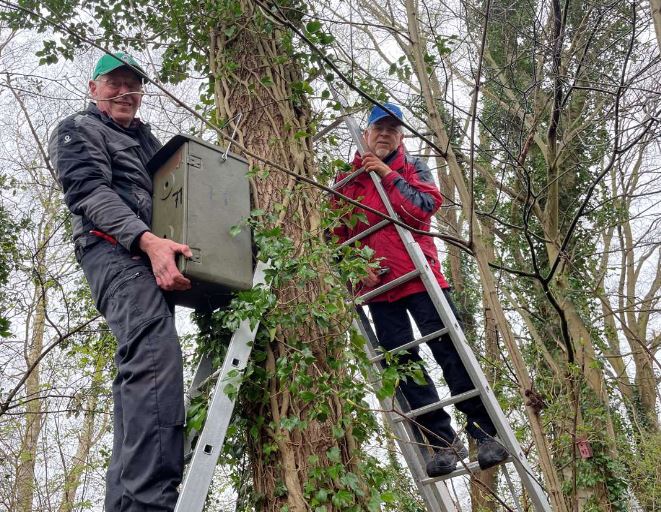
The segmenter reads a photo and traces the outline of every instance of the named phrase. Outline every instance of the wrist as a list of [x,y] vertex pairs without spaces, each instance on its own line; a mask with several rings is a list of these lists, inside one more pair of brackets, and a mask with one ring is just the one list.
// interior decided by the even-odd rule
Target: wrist
[[148,250],[152,247],[154,242],[159,238],[149,231],[146,231],[140,236],[138,244],[139,248],[144,252],[148,252]]

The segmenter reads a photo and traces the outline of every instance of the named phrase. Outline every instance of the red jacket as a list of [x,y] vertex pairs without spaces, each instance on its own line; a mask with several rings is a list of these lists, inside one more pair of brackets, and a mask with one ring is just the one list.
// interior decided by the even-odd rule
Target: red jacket
[[[395,211],[402,221],[414,228],[429,231],[432,216],[441,207],[442,197],[426,164],[418,158],[413,158],[406,154],[404,149],[401,145],[394,155],[385,161],[394,172],[382,177],[382,184]],[[369,246],[375,252],[374,259],[379,259],[381,267],[388,267],[390,271],[381,276],[378,287],[415,269],[393,223],[377,231],[360,240],[362,244]],[[363,173],[342,187],[337,191],[382,213],[387,213],[369,174]],[[355,236],[383,219],[375,214],[355,206],[348,215],[361,214],[367,219],[367,223],[359,221],[352,229],[344,224],[334,230],[341,243]],[[432,270],[442,288],[449,288],[448,284],[441,272],[436,246],[432,237],[413,233],[413,237],[420,245],[429,262]],[[421,279],[416,278],[374,298],[369,302],[385,301],[392,302],[412,294],[426,291]],[[361,155],[355,154],[352,171],[362,167]],[[363,294],[374,288],[364,287],[358,293]],[[332,204],[337,207],[342,202],[333,198]],[[338,182],[348,174],[342,174],[337,177]]]

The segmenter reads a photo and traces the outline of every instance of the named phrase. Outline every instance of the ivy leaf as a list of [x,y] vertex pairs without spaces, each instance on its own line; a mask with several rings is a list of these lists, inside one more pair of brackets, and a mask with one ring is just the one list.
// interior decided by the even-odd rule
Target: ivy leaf
[[412,371],[411,375],[415,383],[422,386],[426,385],[426,381],[424,377],[424,374],[421,368],[416,368],[416,369]]
[[339,448],[335,447],[333,447],[326,452],[326,454],[328,458],[331,462],[340,463],[341,461],[341,457]]
[[340,507],[347,507],[351,505],[354,501],[354,497],[352,493],[347,490],[340,490],[333,496],[332,501],[333,505]]
[[321,28],[321,22],[316,20],[315,20],[308,22],[306,26],[306,30],[310,33],[314,33],[318,32]]
[[395,493],[391,491],[384,491],[380,496],[382,502],[390,504],[395,503],[396,499]]

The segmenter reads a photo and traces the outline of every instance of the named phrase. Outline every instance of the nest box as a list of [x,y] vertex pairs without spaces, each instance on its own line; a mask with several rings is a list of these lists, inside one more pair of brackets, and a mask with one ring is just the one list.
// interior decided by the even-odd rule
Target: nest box
[[[181,134],[174,137],[154,155],[146,166],[153,176],[153,200],[152,231],[155,235],[188,245],[194,256],[189,259],[179,256],[177,261],[178,269],[192,282],[192,289],[186,291],[168,292],[169,299],[175,304],[202,310],[212,309],[228,304],[233,291],[248,289],[252,287],[253,267],[251,232],[245,222],[250,213],[250,195],[247,160],[197,138]],[[240,226],[240,232],[236,233],[236,226]]]

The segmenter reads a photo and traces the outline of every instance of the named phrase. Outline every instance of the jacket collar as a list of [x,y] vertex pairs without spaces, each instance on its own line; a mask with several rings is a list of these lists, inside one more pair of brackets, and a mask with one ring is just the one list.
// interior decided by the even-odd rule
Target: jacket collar
[[96,117],[109,126],[119,131],[122,131],[130,135],[135,134],[138,130],[145,129],[149,129],[149,125],[143,122],[137,117],[133,120],[129,128],[125,128],[117,123],[109,116],[105,113],[99,110],[98,106],[93,102],[89,102],[86,112]]

